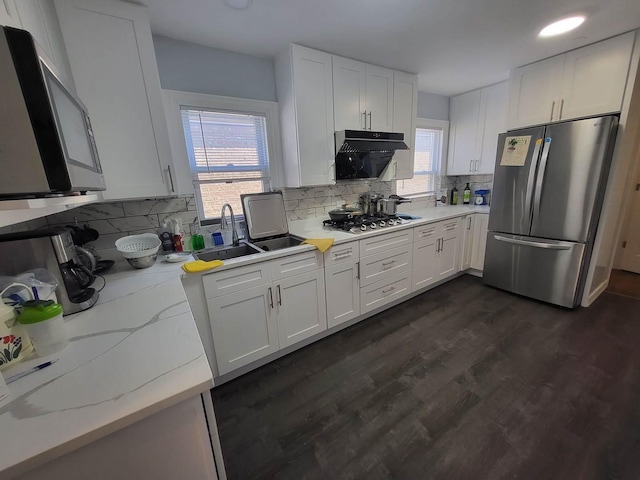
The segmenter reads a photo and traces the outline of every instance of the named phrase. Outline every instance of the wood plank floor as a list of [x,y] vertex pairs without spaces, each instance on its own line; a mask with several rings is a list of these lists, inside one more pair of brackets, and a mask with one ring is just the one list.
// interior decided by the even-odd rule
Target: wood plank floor
[[229,479],[514,479],[610,479],[640,479],[640,300],[605,292],[590,309],[564,310],[485,287],[478,278],[466,275],[213,390],[214,402]]
[[607,291],[613,293],[624,295],[636,298],[640,298],[640,275],[635,273],[621,270],[612,270]]

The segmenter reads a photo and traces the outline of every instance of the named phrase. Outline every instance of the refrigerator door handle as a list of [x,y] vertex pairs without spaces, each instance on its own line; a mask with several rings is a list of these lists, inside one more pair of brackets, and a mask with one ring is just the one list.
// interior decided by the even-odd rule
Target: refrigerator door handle
[[537,242],[515,239],[506,237],[499,235],[494,234],[494,238],[499,241],[519,245],[528,246],[536,248],[550,249],[555,250],[570,250],[572,245],[550,243],[544,242]]
[[552,140],[550,137],[546,137],[544,141],[544,145],[541,157],[536,179],[533,207],[533,218],[532,225],[537,223],[539,215],[542,190],[547,162],[549,154],[550,145]]
[[541,146],[543,142],[543,138],[536,139],[536,141],[532,155],[532,161],[529,173],[527,179],[527,185],[526,189],[527,195],[525,201],[526,209],[525,213],[525,217],[530,227],[532,219],[532,203],[534,188],[535,175],[537,162],[539,155]]

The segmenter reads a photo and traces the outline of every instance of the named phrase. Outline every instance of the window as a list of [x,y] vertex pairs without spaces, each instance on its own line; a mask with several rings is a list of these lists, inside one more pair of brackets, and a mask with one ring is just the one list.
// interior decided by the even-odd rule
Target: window
[[448,122],[423,119],[418,119],[416,131],[414,154],[414,178],[397,181],[397,193],[402,196],[421,195],[434,193],[437,187],[436,183],[445,152],[445,144],[448,134]]
[[236,216],[242,216],[241,194],[256,193],[270,190],[272,183],[279,184],[274,174],[278,171],[273,165],[279,151],[279,133],[277,129],[277,107],[276,103],[183,92],[164,91],[167,112],[174,113],[169,118],[170,132],[174,155],[185,159],[176,167],[178,176],[193,182],[199,219],[205,223],[214,223],[219,219],[222,205],[229,202]]
[[264,116],[197,109],[182,106],[181,111],[188,157],[198,202],[201,206],[204,220],[219,217],[222,205],[229,202],[236,214],[241,214],[240,194],[262,192],[269,189],[269,164],[266,135],[266,120]]

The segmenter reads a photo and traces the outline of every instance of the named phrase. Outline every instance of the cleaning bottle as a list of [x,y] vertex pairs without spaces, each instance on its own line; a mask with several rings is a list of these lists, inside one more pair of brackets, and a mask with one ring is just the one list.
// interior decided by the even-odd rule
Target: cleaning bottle
[[471,192],[470,187],[468,182],[463,192],[463,204],[467,205],[470,204],[470,200]]
[[454,186],[451,192],[451,205],[457,205],[458,203],[458,189]]

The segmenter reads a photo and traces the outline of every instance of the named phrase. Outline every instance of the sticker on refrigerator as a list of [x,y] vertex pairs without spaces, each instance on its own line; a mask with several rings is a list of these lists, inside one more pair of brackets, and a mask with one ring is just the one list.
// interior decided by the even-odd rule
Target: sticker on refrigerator
[[[531,136],[517,136],[513,137],[506,137],[505,144],[500,164],[502,166],[524,166],[526,161],[529,147],[531,140]],[[537,141],[541,143],[541,140]]]

